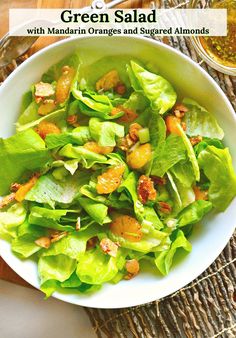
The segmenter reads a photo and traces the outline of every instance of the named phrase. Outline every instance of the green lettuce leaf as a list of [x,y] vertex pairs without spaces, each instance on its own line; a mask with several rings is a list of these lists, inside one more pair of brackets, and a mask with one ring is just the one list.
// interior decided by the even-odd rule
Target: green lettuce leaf
[[39,258],[38,265],[38,270],[41,281],[41,287],[46,281],[51,280],[55,280],[61,282],[63,282],[69,278],[75,270],[76,268],[76,260],[68,256],[63,254],[58,254],[60,255],[52,256],[42,256]]
[[116,138],[119,137],[123,137],[124,135],[124,128],[122,125],[112,122],[107,121],[103,122],[101,119],[95,118],[90,118],[89,125],[90,134],[95,141],[97,141],[100,146],[110,146],[112,147],[116,145]]
[[232,163],[232,159],[229,152],[228,148],[223,149],[219,149],[213,146],[208,146],[206,149],[202,150],[198,157],[198,160],[200,168],[203,169],[205,175],[210,181],[210,186],[208,194],[210,200],[215,208],[220,211],[224,211],[229,205],[233,199],[236,195],[236,177]]
[[[29,122],[22,124],[22,119],[20,124],[20,119],[16,124],[16,128],[17,132],[21,132],[31,128],[36,127],[40,123],[44,121],[46,121],[56,123],[59,125],[62,122],[60,121],[65,121],[66,114],[66,110],[63,108],[52,112],[49,114],[39,118],[39,114],[37,119],[32,120]],[[24,119],[24,123],[26,120],[27,119]]]
[[151,171],[156,158],[157,158],[165,145],[166,135],[166,126],[164,121],[157,111],[150,111],[150,115],[148,118],[149,123],[148,124],[150,136],[150,141],[152,149],[152,159],[147,169],[147,174],[150,174]]
[[189,160],[185,161],[187,160],[183,161],[181,161],[175,164],[170,170],[171,174],[186,187],[190,187],[193,183],[195,181],[195,177],[193,171],[192,165],[190,161]]
[[53,229],[61,231],[74,231],[75,229],[75,223],[74,226],[62,224],[62,217],[67,215],[69,213],[74,213],[78,214],[78,211],[62,209],[62,210],[56,209],[58,210],[54,210],[35,206],[31,208],[31,211],[29,215],[29,223],[32,224],[38,225],[42,227]]
[[12,240],[11,247],[12,251],[16,253],[22,258],[27,258],[31,256],[42,249],[43,248],[39,246],[34,242],[39,238],[47,235],[47,230],[41,227],[29,224],[28,219],[26,219],[24,223],[18,227],[17,232],[17,237]]
[[220,149],[224,149],[224,146],[220,140],[216,139],[204,138],[203,141],[200,142],[194,146],[194,151],[196,155],[197,158],[198,156],[202,150],[206,149],[208,145],[210,145],[215,146],[215,147]]
[[77,72],[78,74],[78,69],[80,65],[80,61],[79,52],[76,52],[72,54],[68,56],[67,56],[63,59],[57,63],[53,65],[48,69],[46,73],[44,73],[42,77],[42,81],[47,83],[51,83],[58,80],[61,75],[61,71],[63,66],[69,66],[75,69]]
[[48,151],[45,147],[45,143],[38,134],[32,130],[28,130],[17,134],[7,139],[0,139],[0,195],[8,194],[10,184],[18,181],[26,171],[34,171],[43,167],[50,161],[50,155]]
[[62,254],[74,259],[79,260],[81,256],[85,253],[87,241],[91,238],[99,234],[100,230],[98,226],[91,226],[84,230],[81,227],[80,231],[73,232],[62,238],[61,240],[54,243],[50,246],[50,248],[45,251],[44,250],[43,256],[54,256]]
[[177,179],[172,175],[169,172],[167,173],[170,184],[170,186],[168,183],[168,187],[170,191],[175,202],[174,205],[174,214],[184,208],[195,200],[195,195],[191,185],[184,185],[181,181]]
[[182,227],[189,224],[194,224],[199,222],[212,208],[212,203],[209,201],[202,200],[199,200],[195,201],[189,205],[178,214],[177,218],[179,227]]
[[157,151],[155,151],[155,157],[153,158],[153,162],[151,172],[152,175],[158,176],[162,177],[167,171],[177,163],[182,160],[186,160],[186,149],[184,144],[182,140],[179,136],[172,134],[167,137],[165,142],[163,146],[163,136],[162,138],[160,142],[161,142],[161,144],[159,148],[157,146]]
[[133,92],[123,105],[126,109],[130,109],[136,112],[141,112],[145,110],[149,105],[149,101],[142,93],[138,92]]
[[[91,95],[83,95],[83,92],[78,89],[77,90],[75,85],[72,91],[73,96],[78,100],[79,100],[79,106],[80,110],[82,113],[91,117],[96,117],[101,118],[107,120],[111,119],[115,119],[123,115],[123,113],[115,114],[117,115],[112,115],[110,114],[113,108],[113,107],[110,101],[106,95],[98,95],[91,97]],[[103,100],[100,98],[103,97]],[[94,99],[97,98],[97,101]],[[100,101],[102,100],[103,102]]]
[[[35,120],[39,119],[38,110],[38,106],[36,102],[34,101],[27,106],[18,119],[16,124],[17,128],[17,129],[19,132],[24,125],[28,125],[34,121],[37,121]],[[31,95],[32,97],[32,94]]]
[[118,268],[116,262],[116,258],[110,256],[103,253],[100,248],[96,248],[91,250],[86,251],[79,261],[77,267],[76,273],[80,280],[85,283],[98,285],[107,282],[111,281],[116,275],[118,271]]
[[19,203],[17,203],[10,206],[7,210],[1,211],[0,212],[0,237],[8,240],[13,238],[17,236],[16,230],[17,232],[17,227],[22,224],[25,220],[27,212],[23,204]]
[[95,152],[89,150],[82,146],[72,146],[72,144],[67,144],[59,151],[59,155],[64,157],[78,159],[79,162],[81,162],[83,167],[87,169],[91,168],[95,163],[107,164],[107,157],[103,155],[95,153]]
[[169,82],[162,77],[146,70],[138,64],[131,60],[131,67],[129,70],[129,76],[132,71],[133,75],[130,79],[132,84],[135,91],[142,91],[146,97],[150,100],[151,106],[154,110],[158,110],[160,114],[163,114],[174,106],[177,96],[173,88]]
[[95,201],[85,197],[82,197],[78,198],[78,201],[82,207],[88,214],[91,218],[95,220],[98,224],[102,224],[101,225],[110,221],[109,217],[107,217],[108,211],[108,207],[105,205],[101,203],[99,203]]
[[178,249],[183,249],[187,252],[191,252],[191,245],[185,237],[183,232],[179,229],[177,232],[176,238],[172,243],[169,249],[165,250],[161,252],[155,253],[155,263],[158,269],[163,275],[167,275],[169,272],[171,265],[172,267],[173,259],[175,254]]
[[189,139],[180,125],[178,125],[178,128],[185,146],[187,151],[188,157],[192,165],[194,174],[197,182],[198,181],[200,180],[200,172],[198,162],[196,158],[196,156],[192,145]]
[[66,181],[58,181],[50,174],[45,175],[40,177],[37,182],[32,189],[28,192],[26,196],[26,200],[33,201],[39,203],[47,204],[51,207],[54,208],[56,204],[60,204],[65,205],[71,204],[75,199],[79,193],[80,187],[83,185],[88,183],[89,179],[87,173],[81,172],[72,176],[67,177]]
[[[61,170],[62,169],[64,169],[68,171],[71,175],[75,175],[74,174],[78,168],[79,161],[76,159],[71,159],[73,160],[62,161],[64,160],[60,160],[54,161],[51,166]],[[66,175],[64,170],[62,170],[62,173],[60,173],[62,177],[67,176],[67,172],[66,171]],[[57,180],[57,177],[55,177],[55,171],[54,170],[53,175]],[[58,176],[58,172],[57,174],[56,176]]]
[[53,149],[58,147],[62,147],[69,143],[81,146],[82,145],[91,140],[91,136],[89,131],[89,127],[84,126],[80,126],[76,128],[71,132],[65,132],[58,134],[48,134],[46,137],[45,142],[47,146],[48,149]]
[[190,136],[195,136],[200,135],[206,137],[212,138],[223,139],[224,135],[223,131],[218,124],[214,116],[204,108],[197,103],[193,100],[188,98],[183,99],[183,103],[188,109],[184,116],[183,120],[186,124],[187,128],[186,133]]

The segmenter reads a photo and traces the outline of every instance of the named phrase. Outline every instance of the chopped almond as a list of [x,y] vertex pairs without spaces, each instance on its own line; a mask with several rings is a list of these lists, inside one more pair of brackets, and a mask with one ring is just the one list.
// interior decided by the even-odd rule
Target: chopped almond
[[177,118],[182,118],[188,110],[188,108],[182,104],[176,104],[174,108],[174,113]]
[[201,142],[203,138],[201,137],[203,136],[197,136],[195,137],[190,137],[190,141],[192,145],[193,146]]
[[116,257],[118,248],[118,245],[116,244],[108,238],[103,238],[100,243],[100,247],[103,252],[108,254],[113,257]]
[[129,134],[131,139],[135,142],[137,142],[139,138],[138,133],[139,130],[143,128],[142,127],[139,123],[132,123],[129,127]]
[[48,249],[50,247],[51,243],[51,242],[50,238],[46,237],[42,237],[38,238],[36,241],[35,239],[35,244],[43,248],[44,248]]
[[172,211],[172,208],[170,204],[166,202],[158,202],[159,207],[159,211],[163,213],[168,214]]
[[21,186],[21,184],[17,183],[12,183],[10,189],[12,192],[16,192],[18,189],[19,191],[19,189]]
[[120,80],[118,72],[115,70],[111,70],[111,71],[107,73],[101,78],[97,81],[96,86],[96,90],[98,91],[102,91],[100,90],[106,91],[110,89],[115,88],[120,82]]
[[118,236],[122,237],[131,242],[138,242],[140,241],[142,237],[142,233],[141,226],[138,221],[134,218],[128,215],[122,215],[115,218],[110,225],[110,229],[112,233]]
[[3,198],[0,202],[0,209],[4,208],[5,207],[11,203],[15,200],[15,193],[12,193],[4,197]]
[[114,89],[116,93],[120,95],[124,95],[126,91],[126,86],[122,83],[118,83],[116,87]]
[[195,200],[208,200],[208,191],[206,190],[202,190],[197,186],[193,187],[193,188],[195,196]]
[[140,201],[144,204],[148,202],[149,201],[155,201],[157,193],[154,187],[153,181],[148,177],[144,175],[141,175],[138,182],[137,193],[138,191],[138,197]]
[[78,115],[74,114],[75,115],[69,115],[67,118],[67,123],[71,125],[73,125],[77,123],[78,119]]
[[36,131],[42,139],[45,139],[48,134],[60,134],[61,132],[61,131],[57,125],[51,122],[43,121],[37,126]]
[[54,95],[55,91],[52,85],[53,84],[48,83],[40,82],[36,84],[35,85],[35,97],[42,97],[40,98],[48,97]]
[[88,250],[94,248],[98,242],[98,237],[96,236],[91,238],[87,241],[86,250]]
[[65,231],[63,232],[57,231],[59,232],[55,232],[51,234],[51,243],[57,242],[58,241],[68,235],[69,234]]
[[77,219],[75,230],[76,228],[76,231],[79,231],[81,227],[81,220],[79,216]]
[[94,142],[95,141],[92,141],[85,143],[84,146],[86,149],[94,152],[100,154],[104,154],[104,155],[112,152],[114,148],[115,147],[105,146],[99,146],[98,143]]
[[119,148],[124,151],[128,151],[135,143],[131,138],[129,134],[124,137],[119,139],[118,145],[118,149]]
[[22,185],[21,186],[17,191],[15,194],[15,197],[16,201],[21,202],[24,200],[26,195],[32,188],[36,183],[38,179],[39,175],[37,174],[35,174],[28,182]]
[[124,278],[128,280],[136,276],[139,272],[140,267],[139,266],[139,262],[135,259],[130,259],[132,260],[127,260],[125,266],[126,269],[128,273]]
[[155,184],[160,185],[164,185],[168,182],[167,181],[165,177],[160,177],[152,175],[150,176],[152,180],[154,183]]
[[119,122],[130,123],[134,121],[138,116],[133,110],[126,108],[122,106],[117,106],[112,109],[111,114],[112,116],[116,115],[121,112],[124,112],[124,115],[120,117],[117,121]]
[[97,193],[100,194],[108,194],[116,190],[119,186],[121,182],[123,174],[125,170],[125,165],[121,164],[108,169],[108,170],[98,177],[98,182],[96,186]]

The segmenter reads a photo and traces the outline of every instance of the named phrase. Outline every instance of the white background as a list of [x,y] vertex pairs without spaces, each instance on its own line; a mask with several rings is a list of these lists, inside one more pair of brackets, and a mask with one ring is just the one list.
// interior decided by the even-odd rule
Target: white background
[[0,280],[0,334],[1,338],[67,338],[95,338],[96,336],[93,331],[91,324],[83,308],[75,305],[68,304],[58,300],[51,298],[45,301],[41,292],[16,285]]

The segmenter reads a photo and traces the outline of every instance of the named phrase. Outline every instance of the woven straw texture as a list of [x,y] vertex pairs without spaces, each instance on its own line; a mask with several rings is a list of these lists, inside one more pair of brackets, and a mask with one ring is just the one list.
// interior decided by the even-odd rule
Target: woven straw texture
[[[190,284],[167,297],[145,305],[126,309],[106,310],[88,308],[84,308],[90,319],[97,337],[120,338],[127,338],[131,337],[140,338],[152,338],[156,337],[161,338],[195,338],[236,337],[236,232],[228,244],[220,255],[212,265],[201,275]],[[179,50],[201,65],[212,77],[219,85],[228,97],[236,111],[236,78],[217,72],[202,61],[193,48],[189,39],[181,37],[165,37],[162,39],[157,39]],[[16,61],[3,70],[0,70],[0,82],[4,80],[10,72],[16,68],[18,64],[25,60],[23,56],[20,60]],[[167,1],[154,1],[153,4],[157,7],[167,8],[177,6],[183,2],[175,0]]]

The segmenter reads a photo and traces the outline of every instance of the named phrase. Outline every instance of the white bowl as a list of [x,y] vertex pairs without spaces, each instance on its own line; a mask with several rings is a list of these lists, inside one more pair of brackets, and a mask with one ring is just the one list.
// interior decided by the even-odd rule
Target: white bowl
[[[233,109],[224,93],[209,75],[198,65],[189,58],[168,46],[154,41],[148,38],[128,37],[87,37],[64,40],[48,47],[32,56],[12,73],[0,88],[0,112],[1,116],[0,131],[0,137],[8,137],[14,133],[14,124],[18,115],[22,94],[29,89],[30,85],[39,80],[42,74],[50,66],[75,50],[79,48],[81,52],[86,55],[87,62],[90,63],[103,56],[122,54],[127,54],[149,62],[156,63],[160,70],[160,74],[167,78],[181,96],[191,97],[204,106],[215,115],[225,132],[224,142],[230,149],[236,167],[236,150],[235,143],[236,121]],[[107,284],[98,292],[90,295],[66,294],[55,293],[54,297],[70,303],[97,308],[119,308],[133,306],[149,302],[166,296],[183,287],[199,275],[216,259],[227,243],[233,233],[236,216],[236,201],[235,199],[224,213],[210,214],[201,222],[202,226],[196,226],[195,230],[190,238],[193,247],[192,252],[173,268],[167,277],[162,277],[154,273],[147,271],[141,273],[135,278],[129,281],[123,281],[115,285]],[[37,274],[37,265],[29,260],[22,261],[12,254],[9,244],[1,239],[0,244],[0,254],[10,267],[19,275],[33,286],[39,289],[39,280]]]

